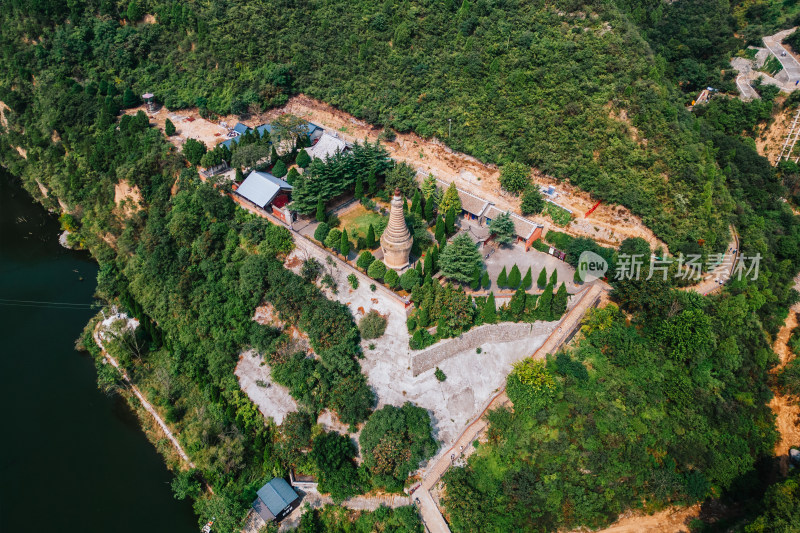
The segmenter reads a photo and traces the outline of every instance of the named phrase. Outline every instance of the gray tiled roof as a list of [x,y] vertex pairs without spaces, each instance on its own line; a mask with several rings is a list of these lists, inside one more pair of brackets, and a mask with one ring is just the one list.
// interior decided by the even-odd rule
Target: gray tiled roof
[[[486,200],[461,189],[457,187],[456,189],[463,209],[469,213],[479,217],[483,215],[490,203]],[[438,179],[437,178],[437,183],[444,191],[448,188],[450,184]]]
[[[524,218],[514,213],[509,213],[514,224],[516,235],[526,240],[530,237],[539,225]],[[485,213],[486,218],[493,220],[505,212],[492,204]]]

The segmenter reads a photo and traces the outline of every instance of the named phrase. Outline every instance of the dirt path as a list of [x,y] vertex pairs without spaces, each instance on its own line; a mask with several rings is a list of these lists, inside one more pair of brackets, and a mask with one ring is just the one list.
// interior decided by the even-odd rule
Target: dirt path
[[642,516],[636,513],[625,513],[612,525],[607,528],[596,531],[595,533],[666,533],[689,532],[689,523],[700,514],[700,503],[687,508],[671,508],[649,515]]
[[[780,464],[781,474],[785,476],[788,472],[789,461],[788,454],[791,447],[800,445],[800,402],[795,398],[781,394],[776,390],[774,390],[775,395],[770,402],[769,406],[776,415],[776,423],[780,436],[774,451],[776,456],[780,458]],[[780,362],[771,372],[776,375],[796,356],[787,345],[792,333],[798,324],[797,315],[800,311],[800,302],[791,307],[787,319],[777,335],[772,348],[779,357]]]
[[164,434],[170,441],[183,461],[191,468],[195,468],[195,466],[181,446],[177,439],[164,421],[157,412],[140,391],[131,381],[125,370],[119,366],[118,362],[105,349],[102,340],[102,333],[99,327],[106,322],[115,318],[120,319],[128,319],[123,315],[115,315],[105,321],[99,323],[93,334],[94,340],[100,348],[105,359],[118,370],[123,380],[140,402],[144,408],[153,418]]

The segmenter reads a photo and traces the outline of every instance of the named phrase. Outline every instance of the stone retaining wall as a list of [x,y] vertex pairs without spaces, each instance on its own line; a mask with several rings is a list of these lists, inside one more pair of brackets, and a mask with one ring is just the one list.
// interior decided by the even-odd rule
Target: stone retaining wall
[[538,321],[534,323],[519,323],[509,322],[498,324],[487,324],[472,329],[458,337],[441,341],[426,349],[411,353],[411,367],[413,377],[434,368],[441,362],[462,352],[475,349],[485,343],[510,342],[543,335],[551,333],[558,325],[558,321],[548,322]]

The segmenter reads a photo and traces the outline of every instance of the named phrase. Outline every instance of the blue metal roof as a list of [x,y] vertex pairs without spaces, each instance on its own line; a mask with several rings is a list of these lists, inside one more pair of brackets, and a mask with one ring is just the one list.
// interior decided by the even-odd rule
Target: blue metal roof
[[287,482],[282,478],[274,478],[257,491],[258,498],[267,508],[275,518],[288,506],[298,498],[297,494]]
[[234,126],[233,130],[240,134],[241,135],[247,132],[250,128],[242,123],[238,123]]

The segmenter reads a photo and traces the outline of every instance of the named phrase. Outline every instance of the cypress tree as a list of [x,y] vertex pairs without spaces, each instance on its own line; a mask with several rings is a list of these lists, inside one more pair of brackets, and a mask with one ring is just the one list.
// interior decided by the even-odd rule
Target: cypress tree
[[417,261],[415,269],[419,275],[420,280],[424,277],[423,262],[421,261]]
[[[413,204],[413,213],[421,218],[424,218],[423,203],[421,199],[419,201],[415,201]],[[415,196],[415,198],[420,195],[419,194],[419,190]]]
[[429,312],[427,306],[422,306],[418,316],[418,320],[420,327],[427,328],[429,324]]
[[236,168],[235,176],[235,180],[238,184],[242,182],[244,178],[241,168]]
[[497,284],[498,288],[502,288],[506,287],[508,283],[506,267],[504,266],[502,270],[497,279]]
[[432,250],[429,250],[424,259],[424,274],[432,276],[433,272],[433,257]]
[[555,268],[553,272],[551,275],[549,280],[549,284],[555,287],[557,283],[558,278],[556,269]]
[[519,287],[521,280],[521,274],[518,265],[514,264],[508,277],[508,284],[509,288],[516,289]]
[[491,291],[485,303],[481,316],[483,323],[490,324],[495,323],[497,318],[496,311],[495,297]]
[[291,185],[293,185],[297,178],[300,176],[298,171],[297,171],[296,167],[292,167],[289,171],[286,177],[286,181]]
[[139,97],[136,96],[130,88],[126,88],[123,94],[123,107],[128,108],[135,107],[139,105]]
[[488,273],[488,271],[484,271],[482,276],[481,283],[483,289],[489,289],[490,285],[490,279]]
[[348,230],[344,229],[342,231],[340,245],[340,251],[345,258],[346,259],[349,253],[350,249],[350,243],[347,231]]
[[552,316],[555,318],[559,318],[563,315],[566,310],[567,303],[568,297],[567,291],[564,283],[562,282],[552,300],[551,308],[552,310]]
[[283,178],[287,173],[287,169],[286,165],[283,161],[279,159],[275,164],[272,169],[272,173],[275,177],[279,178]]
[[419,189],[416,189],[412,200],[412,206],[415,213],[417,210],[417,205],[420,204],[421,200],[421,195]]
[[524,314],[526,298],[527,294],[523,288],[519,288],[510,300],[508,308],[512,318],[516,321],[522,320]]
[[168,117],[165,122],[165,133],[167,136],[171,136],[175,134],[176,132],[176,128],[173,123]]
[[441,217],[437,217],[437,221],[435,231],[435,237],[441,246],[445,241],[445,228],[443,219]]
[[447,211],[445,221],[445,230],[447,235],[452,235],[455,231],[455,225],[454,227],[455,219],[455,210],[451,209]]
[[297,165],[302,168],[306,168],[310,164],[311,160],[309,155],[305,150],[301,150],[298,154],[296,160]]
[[525,289],[526,290],[530,289],[532,284],[532,275],[531,268],[529,267],[521,283],[521,288]]
[[552,314],[553,286],[549,284],[544,289],[543,294],[538,298],[536,312],[537,319],[548,321],[552,319]]
[[318,200],[316,211],[316,220],[320,222],[326,222],[325,209],[325,205],[321,195]]
[[409,209],[407,198],[404,197],[403,204],[403,211],[404,213],[408,213]]
[[359,174],[356,178],[354,195],[357,200],[361,200],[364,196],[362,179],[360,175]]
[[425,202],[424,211],[424,217],[429,223],[433,220],[434,216],[434,202],[432,198],[430,198]]
[[578,269],[576,269],[573,278],[573,282],[576,284],[582,284],[583,282],[580,273]]
[[366,236],[366,247],[371,249],[375,248],[376,244],[375,232],[372,224],[369,225]]
[[537,282],[537,286],[541,289],[542,289],[546,286],[547,282],[547,277],[546,268],[543,267],[538,277]]
[[375,169],[373,168],[368,175],[368,189],[370,194],[373,195],[377,192],[377,178]]
[[272,146],[270,158],[270,162],[274,164],[277,162],[278,158],[279,157],[276,149],[274,143]]
[[481,269],[477,266],[474,273],[473,278],[470,283],[470,288],[473,290],[477,290],[480,288],[481,280]]

